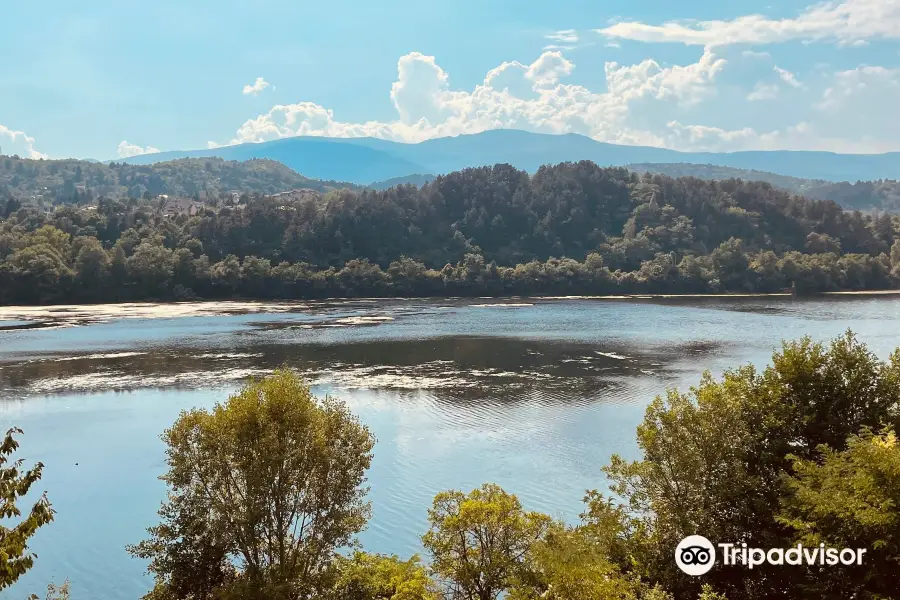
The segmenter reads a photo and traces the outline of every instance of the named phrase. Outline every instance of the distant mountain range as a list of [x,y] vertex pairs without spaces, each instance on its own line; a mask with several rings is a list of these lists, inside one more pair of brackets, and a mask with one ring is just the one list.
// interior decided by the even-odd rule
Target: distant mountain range
[[900,179],[900,152],[866,155],[808,151],[759,151],[724,153],[689,153],[654,147],[627,146],[604,143],[577,134],[557,135],[539,134],[516,130],[493,130],[477,134],[433,139],[414,144],[395,142],[373,138],[291,137],[268,142],[189,151],[174,151],[135,156],[124,160],[132,164],[149,164],[187,157],[218,157],[228,160],[266,158],[279,161],[307,177],[326,180],[345,181],[363,185],[419,174],[443,174],[466,168],[504,163],[532,172],[544,165],[570,161],[589,160],[603,166],[622,166],[640,163],[689,163],[770,172],[797,178],[833,181]]

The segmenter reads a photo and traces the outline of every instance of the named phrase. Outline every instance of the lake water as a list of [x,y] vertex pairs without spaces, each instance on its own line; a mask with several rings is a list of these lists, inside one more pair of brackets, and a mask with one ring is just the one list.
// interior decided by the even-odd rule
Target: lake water
[[634,431],[649,400],[669,387],[694,385],[705,368],[715,373],[749,361],[763,367],[780,341],[808,335],[826,341],[850,328],[883,359],[900,343],[900,297],[843,296],[820,299],[764,298],[673,300],[528,299],[347,301],[300,304],[227,303],[0,309],[0,429],[16,425],[25,431],[18,456],[47,465],[39,489],[47,491],[58,519],[37,534],[32,545],[38,556],[34,569],[0,597],[20,599],[68,577],[75,600],[135,600],[151,586],[143,563],[127,555],[124,546],[142,539],[166,490],[156,478],[164,471],[164,448],[158,436],[184,409],[224,401],[243,379],[286,365],[303,371],[317,394],[338,394],[370,427],[378,438],[369,479],[374,515],[361,540],[368,550],[408,555],[420,550],[419,537],[426,529],[426,510],[436,492],[452,488],[468,490],[490,480],[519,495],[526,507],[574,521],[586,489],[605,488],[601,468],[613,453],[635,458]]

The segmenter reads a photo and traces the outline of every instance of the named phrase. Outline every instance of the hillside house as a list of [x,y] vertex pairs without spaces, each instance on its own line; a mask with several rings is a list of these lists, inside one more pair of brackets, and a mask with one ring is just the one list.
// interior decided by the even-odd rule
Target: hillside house
[[179,215],[196,216],[202,207],[202,204],[196,202],[188,198],[172,198],[166,197],[161,209],[161,213],[166,217],[174,217]]

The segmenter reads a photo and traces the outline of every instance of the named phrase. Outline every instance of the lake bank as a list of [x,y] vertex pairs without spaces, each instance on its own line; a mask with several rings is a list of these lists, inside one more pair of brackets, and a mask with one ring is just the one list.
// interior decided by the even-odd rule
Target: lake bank
[[736,300],[760,298],[782,298],[813,299],[817,297],[862,296],[876,297],[881,296],[889,297],[900,294],[900,290],[863,290],[826,292],[808,296],[797,296],[786,292],[764,293],[692,294],[638,294],[590,295],[492,296],[401,297],[332,298],[312,300],[280,300],[264,301],[251,299],[151,302],[0,306],[0,332],[9,330],[69,326],[116,319],[142,319],[261,314],[271,314],[310,311],[341,305],[422,301],[457,303],[469,301],[493,301],[477,303],[486,307],[528,305],[536,301],[574,301],[581,300],[602,301],[685,300]]

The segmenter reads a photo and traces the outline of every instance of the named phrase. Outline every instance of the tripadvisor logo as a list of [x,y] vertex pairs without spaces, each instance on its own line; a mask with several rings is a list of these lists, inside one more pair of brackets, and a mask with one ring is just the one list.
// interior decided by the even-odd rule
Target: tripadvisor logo
[[689,575],[698,576],[707,573],[712,567],[715,562],[715,549],[712,543],[705,537],[698,535],[693,535],[685,538],[678,544],[675,553],[675,557],[676,563],[681,570]]
[[[775,565],[818,565],[822,566],[851,565],[861,565],[867,549],[857,549],[847,548],[841,549],[826,547],[824,543],[812,548],[805,547],[801,544],[790,548],[774,548],[766,550],[759,548],[750,548],[746,544],[721,543],[717,544],[721,552],[722,564],[729,566],[736,565],[745,565],[749,570],[764,564]],[[675,551],[675,560],[678,567],[687,575],[698,576],[707,573],[716,562],[716,547],[705,537],[698,535],[692,535],[681,540]]]

